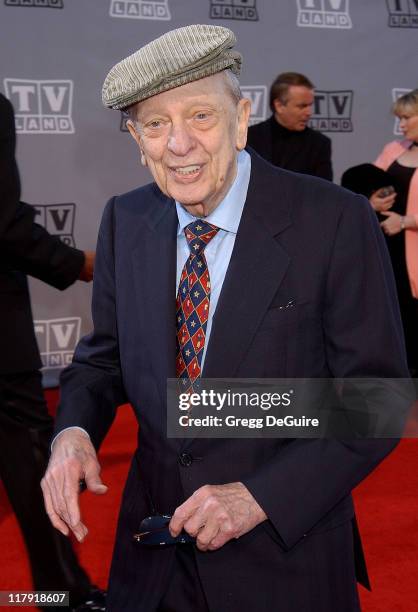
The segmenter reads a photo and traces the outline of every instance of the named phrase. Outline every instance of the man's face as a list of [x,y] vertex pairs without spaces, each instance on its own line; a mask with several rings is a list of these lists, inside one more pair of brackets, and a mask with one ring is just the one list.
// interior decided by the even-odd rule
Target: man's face
[[224,198],[235,178],[237,166],[236,160],[237,152],[245,147],[250,105],[249,100],[242,100],[237,104],[232,97],[224,73],[219,73],[154,96],[138,104],[136,126],[128,122],[128,126],[141,151],[141,160],[149,169],[162,192],[178,201],[194,216],[207,216]]
[[279,99],[274,100],[275,116],[276,120],[284,127],[292,131],[303,131],[306,127],[309,120],[312,114],[312,108],[314,100],[314,92],[312,89],[302,86],[290,85],[287,94],[287,101],[284,105]]

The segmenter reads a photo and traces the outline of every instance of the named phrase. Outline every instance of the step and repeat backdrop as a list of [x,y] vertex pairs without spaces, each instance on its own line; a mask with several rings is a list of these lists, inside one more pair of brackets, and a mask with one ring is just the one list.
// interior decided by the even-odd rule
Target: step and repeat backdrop
[[[235,32],[244,60],[241,82],[243,93],[252,99],[253,107],[251,121],[257,122],[269,117],[268,87],[279,72],[296,71],[306,74],[317,87],[311,126],[331,136],[336,182],[347,167],[374,159],[384,144],[400,134],[389,108],[396,97],[418,86],[417,59],[418,43],[418,0],[0,0],[0,90],[13,102],[18,136],[18,157],[23,189],[22,199],[36,206],[37,221],[68,244],[84,249],[94,249],[103,206],[112,195],[126,191],[150,181],[147,171],[140,167],[136,146],[126,130],[122,114],[101,107],[101,85],[110,67],[145,43],[170,29],[193,23],[212,23],[230,27]],[[79,282],[61,294],[37,281],[30,281],[36,332],[44,366],[45,386],[55,385],[61,368],[70,362],[77,340],[91,328],[90,310],[91,286]]]

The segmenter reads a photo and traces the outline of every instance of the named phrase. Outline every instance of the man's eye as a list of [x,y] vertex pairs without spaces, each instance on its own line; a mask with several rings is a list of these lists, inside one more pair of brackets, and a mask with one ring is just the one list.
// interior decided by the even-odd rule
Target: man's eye
[[155,119],[150,121],[149,121],[144,124],[144,128],[150,130],[156,130],[161,129],[164,125],[164,124],[163,120],[159,119]]
[[208,113],[202,112],[196,114],[196,119],[200,120],[204,120],[208,118]]

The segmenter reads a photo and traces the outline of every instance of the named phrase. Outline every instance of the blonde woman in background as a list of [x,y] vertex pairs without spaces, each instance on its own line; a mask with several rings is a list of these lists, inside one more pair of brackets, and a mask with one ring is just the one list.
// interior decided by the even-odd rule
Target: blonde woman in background
[[381,224],[382,229],[386,234],[395,274],[406,340],[409,367],[413,376],[418,376],[418,88],[397,99],[393,106],[393,112],[399,119],[399,125],[404,137],[403,141],[393,141],[386,145],[374,163],[378,167],[387,172],[393,180],[394,192],[387,195],[387,191],[382,195],[382,190],[375,191],[369,199],[374,209],[386,218]]

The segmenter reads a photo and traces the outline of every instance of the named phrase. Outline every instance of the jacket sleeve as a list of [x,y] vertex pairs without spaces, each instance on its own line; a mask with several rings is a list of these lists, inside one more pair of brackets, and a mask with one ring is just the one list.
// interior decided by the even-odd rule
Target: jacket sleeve
[[84,264],[84,256],[83,252],[62,243],[59,238],[51,235],[41,226],[35,222],[35,210],[31,206],[20,201],[20,181],[15,156],[15,129],[13,109],[10,103],[5,97],[0,95],[0,253],[2,260],[11,269],[15,269],[35,277],[59,289],[64,289],[76,281]]
[[93,289],[92,310],[94,332],[83,338],[78,345],[71,365],[62,372],[61,379],[61,401],[55,423],[55,433],[57,434],[67,427],[78,426],[86,430],[89,434],[95,447],[99,447],[113,421],[117,407],[127,402],[123,384],[120,363],[118,332],[117,328],[113,244],[113,214],[114,198],[105,209],[99,233],[95,266],[95,277]]

